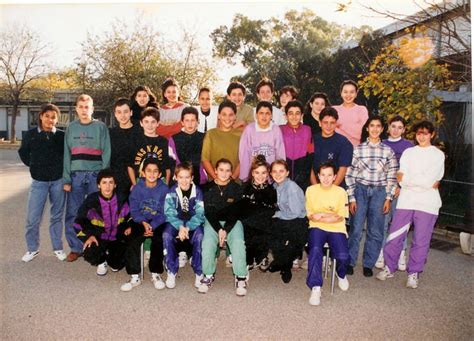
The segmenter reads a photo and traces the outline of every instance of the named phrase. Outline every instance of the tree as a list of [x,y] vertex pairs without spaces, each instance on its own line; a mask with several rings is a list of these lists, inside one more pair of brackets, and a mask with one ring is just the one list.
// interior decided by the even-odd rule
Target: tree
[[26,26],[20,27],[9,27],[0,33],[0,81],[4,83],[3,90],[12,106],[10,139],[11,143],[16,143],[16,118],[18,114],[18,109],[21,101],[27,98],[27,92],[33,89],[32,85],[34,81],[46,74],[49,68],[46,62],[46,58],[49,53],[49,46],[41,41],[37,33],[36,33]]

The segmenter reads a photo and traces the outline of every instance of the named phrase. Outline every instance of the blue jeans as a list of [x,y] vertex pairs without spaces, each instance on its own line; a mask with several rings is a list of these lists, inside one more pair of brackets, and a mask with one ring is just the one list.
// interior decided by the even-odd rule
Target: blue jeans
[[39,250],[39,233],[40,225],[44,211],[44,207],[49,195],[50,205],[50,224],[49,229],[52,246],[54,251],[63,250],[62,239],[62,219],[64,207],[64,203],[65,195],[63,189],[63,183],[62,179],[54,181],[38,181],[33,179],[29,192],[27,208],[27,217],[25,231],[26,244],[28,252],[33,252]]
[[350,259],[349,263],[352,267],[356,265],[359,251],[359,245],[361,240],[364,224],[367,218],[367,234],[364,247],[363,258],[363,267],[369,268],[373,268],[379,255],[382,246],[384,234],[385,217],[383,213],[383,206],[386,196],[385,186],[368,186],[360,184],[356,184],[355,193],[355,198],[357,206],[357,210],[353,216],[351,222],[349,234],[349,251]]
[[98,191],[96,180],[98,172],[84,171],[76,171],[71,174],[72,183],[71,184],[71,192],[67,193],[67,198],[65,220],[65,233],[66,239],[72,252],[82,254],[83,244],[77,236],[77,232],[74,228],[74,222],[78,210],[84,201],[88,194]]

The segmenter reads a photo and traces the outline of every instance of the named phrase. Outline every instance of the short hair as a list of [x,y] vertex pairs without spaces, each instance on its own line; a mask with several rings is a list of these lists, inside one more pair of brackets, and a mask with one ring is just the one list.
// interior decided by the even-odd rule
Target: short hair
[[236,115],[237,111],[237,107],[236,104],[229,100],[225,100],[219,105],[218,110],[219,115],[223,109],[227,107],[232,109]]
[[212,93],[211,89],[208,87],[201,87],[199,90],[198,94],[198,98],[200,96],[202,92],[207,92]]
[[395,115],[397,116],[392,117],[388,122],[389,125],[394,122],[401,122],[404,127],[405,127],[407,123],[405,119],[401,116],[399,115]]
[[339,117],[336,109],[332,107],[326,107],[320,112],[319,116],[319,120],[320,122],[322,121],[324,117],[328,116],[332,117],[337,121]]
[[149,103],[154,102],[156,102],[156,97],[149,87],[144,85],[141,85],[136,87],[130,99],[132,105],[134,105],[136,102],[135,98],[138,93],[138,92],[143,91],[147,92],[147,93],[149,97]]
[[[40,117],[44,114],[49,111],[53,111],[54,112],[59,116],[61,113],[60,114],[60,109],[55,105],[51,103],[47,103],[43,104],[38,115],[38,124],[41,129],[42,129],[42,122]],[[59,117],[58,118],[59,120]]]
[[257,104],[256,109],[256,113],[263,107],[269,109],[272,114],[273,112],[273,107],[271,103],[267,101],[261,101]]
[[83,94],[79,95],[76,99],[76,107],[78,103],[78,102],[83,101],[90,101],[92,104],[93,106],[93,100],[91,96],[86,94]]
[[109,168],[105,168],[107,169],[102,169],[97,175],[96,182],[98,186],[103,178],[113,178],[115,183],[116,181],[116,176],[114,172]]
[[227,91],[227,95],[230,95],[233,90],[238,89],[242,90],[242,92],[244,95],[245,97],[246,93],[246,89],[244,85],[240,82],[236,81],[232,82],[231,82],[227,88],[226,93]]
[[340,92],[342,92],[344,86],[349,85],[351,85],[355,87],[356,91],[357,92],[359,88],[357,83],[355,81],[351,80],[345,80],[341,83],[340,88]]
[[330,161],[326,161],[321,163],[318,168],[318,175],[321,171],[322,170],[328,168],[332,168],[334,174],[337,174],[337,169],[336,165],[332,162]]
[[293,86],[291,85],[287,85],[283,87],[279,90],[280,96],[284,93],[290,93],[293,99],[295,99],[297,98],[299,94],[297,89]]
[[185,170],[190,172],[191,176],[193,175],[193,166],[191,162],[186,161],[179,164],[175,167],[174,173],[175,177],[181,170]]
[[289,108],[296,107],[298,107],[300,110],[302,114],[304,109],[302,102],[295,100],[291,100],[293,101],[289,101],[285,107],[285,114],[287,114],[289,110]]
[[435,128],[433,123],[429,121],[424,120],[419,122],[418,122],[413,125],[412,131],[416,134],[417,131],[421,129],[426,129],[431,134],[435,132]]
[[274,84],[269,78],[265,77],[264,77],[257,83],[256,88],[256,93],[258,94],[260,90],[263,86],[269,86],[271,90],[271,91],[273,95],[274,89]]
[[158,109],[154,107],[146,107],[141,113],[140,120],[142,120],[146,117],[150,116],[154,118],[159,122],[160,120],[160,114],[159,109]]
[[183,121],[185,115],[190,114],[194,115],[196,118],[197,121],[199,118],[199,114],[197,109],[193,107],[189,106],[183,109],[181,115],[181,121]]
[[252,158],[249,174],[249,179],[251,179],[252,173],[254,170],[262,166],[266,167],[266,168],[269,173],[270,169],[270,165],[266,160],[265,156],[260,154],[258,154]]
[[229,164],[231,168],[231,172],[233,169],[233,165],[231,161],[225,158],[223,158],[219,159],[216,163],[215,168],[216,169],[218,168],[220,164]]
[[[168,77],[170,78],[165,79],[161,86],[162,94],[162,99],[164,104],[168,103],[168,101],[165,96],[165,92],[167,88],[173,86],[178,88],[179,89],[180,87],[178,83],[173,77]],[[180,100],[180,97],[178,97],[178,100]]]
[[131,105],[129,99],[123,97],[118,99],[117,99],[114,104],[113,108],[114,112],[116,108],[120,106],[127,105],[131,110]]
[[289,167],[287,162],[285,160],[281,159],[276,159],[278,160],[273,161],[271,165],[271,170],[273,170],[274,166],[279,165],[285,166],[284,167],[287,172],[288,170],[289,172]]
[[148,165],[156,165],[157,167],[159,172],[161,173],[161,171],[158,159],[155,157],[149,157],[145,159],[142,164],[142,171],[144,172]]

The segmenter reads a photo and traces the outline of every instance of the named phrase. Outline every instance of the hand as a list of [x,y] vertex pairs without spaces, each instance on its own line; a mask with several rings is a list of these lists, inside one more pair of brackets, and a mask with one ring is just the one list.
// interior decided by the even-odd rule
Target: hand
[[310,220],[317,222],[317,221],[321,220],[324,216],[324,214],[320,213],[315,213],[310,216]]
[[397,180],[399,183],[403,181],[403,173],[401,172],[397,172],[397,176],[396,174]]
[[181,226],[179,230],[178,237],[178,239],[181,241],[185,241],[183,240],[189,239],[189,228],[187,228],[183,226]]
[[349,210],[352,215],[354,215],[356,213],[357,209],[357,205],[355,201],[354,202],[350,202],[349,205]]
[[63,191],[67,192],[71,192],[72,187],[71,184],[64,184],[63,187]]
[[222,247],[224,246],[226,240],[227,232],[225,230],[221,229],[220,229],[218,233],[219,239],[219,246]]
[[386,199],[384,202],[383,207],[383,214],[387,214],[390,211],[391,201],[390,199]]
[[152,227],[149,223],[145,222],[143,222],[142,225],[143,225],[145,230],[143,235],[145,236],[143,237],[151,237],[153,236],[153,232]]
[[127,227],[129,228],[125,229],[124,234],[125,236],[129,236],[131,233],[131,227]]
[[94,243],[95,243],[97,247],[98,246],[98,242],[95,236],[90,236],[86,241],[83,246],[83,250],[86,250],[84,249],[88,248]]
[[400,193],[400,187],[397,186],[396,190],[395,188],[394,199],[398,198],[398,197]]
[[432,188],[437,189],[440,187],[440,183],[441,182],[437,181],[433,184]]

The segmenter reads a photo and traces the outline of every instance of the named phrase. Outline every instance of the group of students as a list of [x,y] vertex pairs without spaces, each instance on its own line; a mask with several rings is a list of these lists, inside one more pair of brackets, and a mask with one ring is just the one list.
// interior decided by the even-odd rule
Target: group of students
[[[328,243],[332,259],[336,259],[338,287],[345,292],[349,287],[347,275],[353,275],[365,224],[367,232],[363,255],[363,275],[373,277],[373,266],[384,269],[376,275],[381,281],[392,277],[397,269],[408,271],[407,287],[416,288],[428,254],[430,240],[441,203],[438,187],[444,171],[444,154],[431,144],[435,132],[432,122],[424,121],[415,124],[416,146],[403,138],[406,123],[399,115],[388,122],[388,139],[382,140],[385,124],[380,116],[369,116],[366,107],[355,104],[358,88],[354,81],[344,81],[341,85],[342,105],[332,107],[325,93],[314,93],[305,108],[297,99],[295,87],[287,86],[280,90],[280,109],[273,104],[274,85],[266,77],[257,84],[256,93],[259,101],[255,109],[244,103],[246,89],[240,82],[231,82],[227,89],[227,97],[218,107],[212,106],[212,91],[208,88],[201,88],[198,95],[199,106],[191,107],[181,101],[178,85],[174,79],[167,79],[161,87],[164,104],[158,105],[155,96],[146,85],[137,87],[130,99],[121,98],[114,104],[114,115],[118,125],[108,130],[104,123],[93,119],[93,99],[87,95],[80,95],[75,103],[79,120],[69,123],[65,133],[55,128],[60,112],[54,104],[45,104],[40,112],[38,126],[26,134],[19,151],[22,160],[29,168],[33,179],[29,194],[26,230],[27,253],[21,258],[26,263],[39,254],[39,228],[45,203],[49,194],[51,205],[50,234],[54,252],[58,259],[73,262],[81,256],[97,268],[98,276],[125,268],[131,279],[120,287],[122,291],[129,291],[140,284],[141,245],[150,241],[149,268],[155,289],[174,288],[179,267],[184,265],[182,258],[189,254],[198,292],[206,293],[213,284],[219,247],[227,247],[228,261],[232,267],[237,295],[246,296],[250,269],[258,268],[263,271],[280,272],[283,282],[290,283],[293,268],[298,267],[304,249],[308,254],[306,283],[311,290],[310,305],[320,305],[322,280],[323,246]],[[65,201],[65,234],[71,251],[66,257],[62,245],[62,216]],[[405,251],[407,235],[412,224],[414,232],[407,268]],[[166,279],[161,278],[166,268]]]

